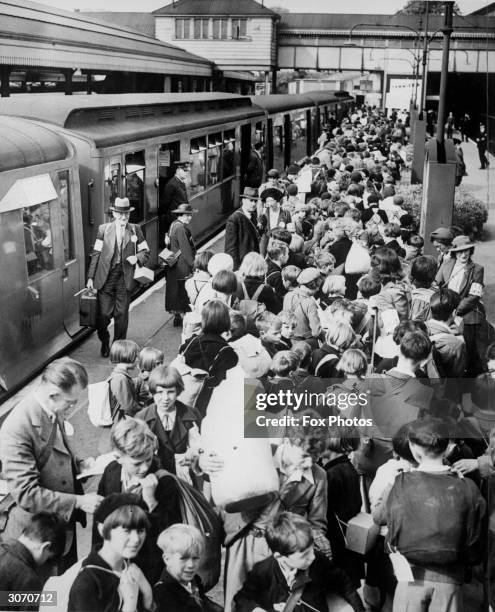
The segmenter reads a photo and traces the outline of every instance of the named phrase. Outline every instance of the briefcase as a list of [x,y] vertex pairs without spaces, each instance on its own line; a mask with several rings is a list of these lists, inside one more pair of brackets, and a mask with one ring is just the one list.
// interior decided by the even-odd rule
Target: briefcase
[[96,327],[97,321],[97,296],[94,290],[87,289],[80,295],[80,325],[84,327]]

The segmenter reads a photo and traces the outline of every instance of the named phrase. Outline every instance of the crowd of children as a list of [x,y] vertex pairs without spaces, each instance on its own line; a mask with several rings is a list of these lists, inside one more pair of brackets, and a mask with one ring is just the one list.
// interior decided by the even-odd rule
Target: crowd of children
[[[237,271],[228,253],[198,252],[193,276],[185,283],[191,311],[184,317],[182,339],[176,359],[167,365],[162,351],[126,340],[115,341],[109,355],[115,367],[109,381],[114,422],[111,439],[115,460],[105,468],[97,492],[105,498],[94,515],[93,552],[83,560],[68,587],[68,611],[78,611],[246,612],[351,610],[455,612],[463,608],[463,585],[473,578],[473,568],[482,564],[486,586],[494,580],[493,510],[492,490],[495,471],[495,337],[482,305],[483,267],[472,261],[475,245],[457,227],[439,228],[429,237],[439,256],[423,255],[424,240],[400,193],[402,172],[407,172],[407,123],[370,108],[358,108],[325,128],[320,151],[300,165],[291,164],[284,180],[274,171],[252,216],[263,248],[246,254]],[[313,393],[320,398],[316,405],[301,407],[319,426],[285,425],[270,428],[271,470],[275,470],[279,489],[233,509],[215,506],[214,481],[230,467],[221,452],[204,452],[203,426],[235,372],[265,393]],[[32,571],[51,554],[61,554],[56,518],[36,515],[19,542],[0,553],[0,576],[4,576],[12,556],[28,554]],[[350,544],[355,517],[370,517],[366,531],[370,544],[360,552]],[[206,595],[213,585],[222,545],[225,549],[223,602]],[[297,413],[277,403],[263,409],[271,418]],[[339,403],[330,407],[320,399],[338,393]],[[237,409],[225,394],[223,410]],[[329,427],[328,416],[348,419]],[[248,478],[249,458],[238,479]],[[350,397],[367,397],[364,403],[351,402]],[[138,364],[137,379],[130,372]]]

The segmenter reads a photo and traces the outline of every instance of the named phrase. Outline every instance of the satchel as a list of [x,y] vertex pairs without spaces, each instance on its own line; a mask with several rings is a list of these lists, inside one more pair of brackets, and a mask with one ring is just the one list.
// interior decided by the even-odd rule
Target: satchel
[[162,260],[165,265],[169,267],[173,267],[177,262],[181,254],[181,250],[174,252],[167,247],[161,251],[158,256]]
[[165,474],[174,478],[179,490],[179,504],[182,522],[195,527],[205,536],[205,550],[197,573],[200,577],[206,592],[214,587],[219,581],[221,572],[221,548],[223,540],[223,529],[221,521],[202,493],[175,475],[163,470],[158,470],[155,474],[158,479]]
[[[149,268],[145,266],[141,266],[137,262],[135,269],[133,278],[137,282],[144,285],[154,281],[154,272]],[[137,237],[134,229],[133,232],[136,240],[133,240],[134,244],[136,258],[137,258]]]

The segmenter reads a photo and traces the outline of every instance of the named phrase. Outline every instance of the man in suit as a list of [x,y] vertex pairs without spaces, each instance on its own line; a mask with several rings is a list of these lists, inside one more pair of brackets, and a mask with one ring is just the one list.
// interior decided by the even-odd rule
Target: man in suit
[[263,163],[262,159],[263,143],[259,142],[253,146],[244,177],[244,183],[246,187],[257,189],[261,186],[263,177]]
[[100,225],[98,231],[91,258],[88,274],[87,288],[98,290],[98,306],[97,329],[98,336],[101,342],[101,357],[109,357],[110,347],[108,326],[113,315],[115,321],[114,334],[114,340],[125,339],[127,334],[129,309],[131,295],[137,284],[134,278],[135,264],[145,265],[149,257],[149,248],[139,225],[129,223],[129,215],[135,209],[130,206],[129,198],[116,198],[114,204],[110,209],[113,214],[113,222]]
[[166,231],[175,218],[171,211],[177,209],[180,205],[189,203],[187,190],[185,182],[188,176],[190,165],[189,161],[182,160],[175,163],[175,174],[166,184],[163,192],[163,196],[160,200],[159,210],[160,228],[160,240],[162,240]]
[[64,358],[52,362],[43,372],[39,386],[29,395],[21,400],[8,416],[0,431],[0,457],[4,477],[7,481],[10,494],[15,505],[10,511],[2,537],[17,539],[33,515],[41,511],[57,512],[67,525],[66,548],[62,566],[67,567],[76,560],[75,523],[80,522],[85,526],[85,513],[94,513],[102,498],[94,493],[84,494],[81,485],[76,479],[80,463],[75,457],[69,445],[69,439],[75,435],[72,426],[65,420],[87,393],[88,376],[84,367],[74,360]]
[[226,223],[225,246],[225,252],[232,256],[234,263],[234,270],[238,269],[245,255],[251,251],[259,252],[260,248],[260,238],[255,211],[258,198],[255,189],[246,187],[241,197],[241,208],[237,210],[228,218]]

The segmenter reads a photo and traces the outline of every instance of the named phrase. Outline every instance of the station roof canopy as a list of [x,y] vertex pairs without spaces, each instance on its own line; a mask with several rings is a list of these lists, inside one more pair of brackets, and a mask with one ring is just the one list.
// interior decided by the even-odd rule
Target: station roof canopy
[[179,0],[154,11],[154,15],[180,16],[189,15],[193,16],[197,15],[220,16],[264,16],[278,18],[278,14],[264,6],[254,0]]
[[5,171],[17,168],[27,167],[65,159],[69,157],[70,153],[65,140],[53,131],[46,127],[14,117],[0,115],[0,171]]
[[[300,35],[305,34],[310,35],[326,33],[341,36],[348,36],[354,26],[362,25],[353,31],[353,36],[357,37],[362,36],[369,31],[371,34],[392,37],[415,37],[416,33],[410,30],[416,30],[422,37],[423,31],[419,19],[423,16],[398,14],[389,15],[381,14],[358,14],[304,13],[282,13],[279,28],[280,34],[287,35],[296,34]],[[495,23],[495,17],[489,17],[478,15],[470,15],[468,21],[461,16],[454,16],[453,24],[454,30],[453,37],[469,35],[484,37],[486,32],[494,33]],[[443,26],[444,16],[430,15],[428,25],[430,35]]]
[[95,20],[108,23],[121,28],[137,31],[147,36],[155,38],[155,18],[151,13],[141,12],[107,11],[80,11],[79,15]]
[[206,59],[131,29],[113,25],[83,15],[77,12],[70,12],[35,3],[28,0],[0,0],[0,64],[30,68],[78,69],[104,73],[111,71],[117,71],[198,76],[211,77],[214,64]]

